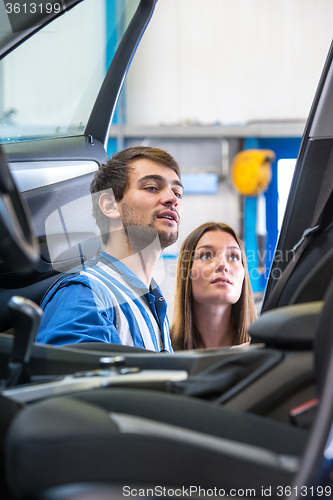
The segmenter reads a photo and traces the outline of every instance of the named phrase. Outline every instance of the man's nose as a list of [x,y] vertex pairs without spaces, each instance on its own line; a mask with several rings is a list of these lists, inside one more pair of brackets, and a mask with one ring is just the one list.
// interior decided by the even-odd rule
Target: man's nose
[[167,188],[163,191],[162,196],[162,204],[167,205],[173,206],[177,206],[179,199],[171,188]]

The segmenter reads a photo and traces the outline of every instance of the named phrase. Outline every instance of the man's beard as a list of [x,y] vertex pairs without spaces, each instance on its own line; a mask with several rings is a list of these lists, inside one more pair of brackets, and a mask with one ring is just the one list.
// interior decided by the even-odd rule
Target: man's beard
[[170,233],[166,234],[165,232],[160,231],[158,235],[159,237],[161,248],[164,249],[176,242],[178,238],[178,229],[177,232]]
[[[127,205],[123,203],[122,210],[122,223],[129,240],[132,252],[140,251],[149,246],[158,235],[160,245],[162,250],[176,242],[178,238],[178,227],[176,231],[172,231],[168,232],[164,231],[159,231],[153,226],[153,222],[149,224],[144,224],[137,215],[135,211]],[[155,220],[155,214],[153,214],[153,221]]]

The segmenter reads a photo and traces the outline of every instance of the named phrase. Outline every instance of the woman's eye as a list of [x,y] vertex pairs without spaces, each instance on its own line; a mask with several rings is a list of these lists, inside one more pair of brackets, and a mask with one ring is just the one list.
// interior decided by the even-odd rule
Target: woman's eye
[[212,259],[212,254],[210,253],[204,253],[202,254],[198,257],[202,260],[208,260]]
[[229,260],[234,261],[238,261],[240,260],[240,256],[239,255],[235,253],[236,254],[233,254],[229,255]]

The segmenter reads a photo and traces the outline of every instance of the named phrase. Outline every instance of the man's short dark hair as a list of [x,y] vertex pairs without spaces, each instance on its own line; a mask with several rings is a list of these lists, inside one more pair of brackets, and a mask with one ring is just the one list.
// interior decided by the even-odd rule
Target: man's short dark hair
[[173,157],[167,152],[161,149],[157,148],[141,146],[136,146],[125,149],[114,154],[106,163],[101,165],[99,169],[96,173],[90,187],[91,194],[97,193],[92,197],[93,213],[102,236],[103,243],[106,244],[109,237],[109,226],[110,220],[104,215],[99,206],[99,201],[100,195],[104,192],[110,192],[112,191],[116,202],[121,201],[130,183],[130,174],[133,169],[132,162],[136,160],[143,159],[149,160],[167,167],[171,169],[177,174],[179,178],[181,177],[179,165]]

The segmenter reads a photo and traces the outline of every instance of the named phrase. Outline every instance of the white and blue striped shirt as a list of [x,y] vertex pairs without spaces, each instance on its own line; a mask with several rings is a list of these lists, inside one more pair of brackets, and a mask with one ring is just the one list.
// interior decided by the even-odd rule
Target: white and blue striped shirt
[[65,275],[52,286],[44,298],[41,305],[44,311],[44,315],[36,338],[36,342],[62,345],[83,342],[103,342],[127,345],[155,351],[163,351],[172,352],[167,314],[167,306],[159,288],[153,280],[150,289],[122,262],[102,251],[97,259],[85,263],[78,271]]

